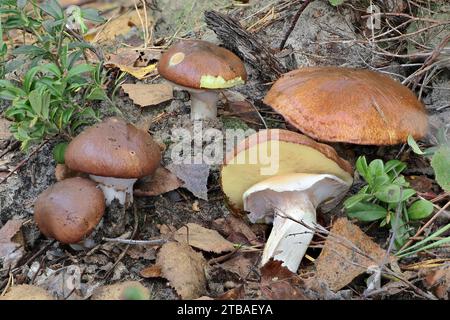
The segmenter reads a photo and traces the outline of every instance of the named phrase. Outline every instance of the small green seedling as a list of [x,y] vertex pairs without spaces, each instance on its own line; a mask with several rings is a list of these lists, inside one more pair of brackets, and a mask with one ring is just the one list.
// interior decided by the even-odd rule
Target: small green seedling
[[[401,172],[406,168],[406,164],[398,160],[391,160],[385,163],[379,159],[374,160],[368,164],[365,157],[363,156],[358,158],[356,165],[357,171],[367,184],[360,189],[358,193],[346,200],[344,204],[348,216],[364,222],[370,222],[380,220],[380,226],[389,226],[393,229],[395,226],[395,244],[397,248],[401,247],[409,237],[411,228],[409,225],[410,220],[417,220],[427,218],[433,211],[433,206],[431,202],[421,199],[417,199],[416,191],[410,187]],[[399,211],[400,215],[395,214]]]

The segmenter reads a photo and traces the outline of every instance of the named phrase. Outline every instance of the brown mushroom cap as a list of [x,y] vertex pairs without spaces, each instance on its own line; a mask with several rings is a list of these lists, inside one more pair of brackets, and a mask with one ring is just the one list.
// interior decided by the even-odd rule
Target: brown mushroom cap
[[171,47],[161,57],[158,64],[158,70],[162,77],[174,83],[185,87],[197,89],[219,89],[228,88],[238,84],[243,83],[247,80],[247,75],[244,64],[233,52],[208,42],[199,40],[185,40],[177,43]]
[[103,192],[98,189],[93,181],[84,178],[76,177],[58,182],[40,194],[35,203],[34,208],[34,214],[35,220],[41,232],[46,236],[67,244],[80,242],[92,232],[100,221],[105,211],[105,202]]
[[[255,184],[272,176],[284,175],[292,173],[315,173],[332,174],[351,184],[353,180],[353,170],[350,164],[345,160],[339,157],[335,150],[331,147],[324,144],[318,143],[304,135],[286,130],[278,129],[270,129],[266,130],[262,130],[248,137],[239,143],[234,150],[225,156],[225,161],[221,169],[221,185],[232,211],[238,214],[243,210],[243,201],[242,197],[245,191]],[[261,175],[260,169],[268,164],[256,163],[249,163],[250,153],[256,150],[271,150],[271,141],[279,141],[279,163],[278,172],[272,175]]]
[[135,127],[131,124],[126,123],[123,119],[112,117],[85,130],[69,143],[65,155],[65,164],[71,169],[77,171],[105,177],[122,178],[128,179],[133,178],[140,178],[149,175],[154,172],[159,165],[161,157],[161,152],[159,146],[148,133]]
[[357,144],[378,145],[390,145],[405,142],[409,134],[418,140],[426,134],[428,127],[428,120],[424,106],[408,88],[386,75],[368,70],[336,67],[308,67],[289,72],[276,81],[263,101],[282,115],[287,121],[307,135],[322,141],[345,142]]

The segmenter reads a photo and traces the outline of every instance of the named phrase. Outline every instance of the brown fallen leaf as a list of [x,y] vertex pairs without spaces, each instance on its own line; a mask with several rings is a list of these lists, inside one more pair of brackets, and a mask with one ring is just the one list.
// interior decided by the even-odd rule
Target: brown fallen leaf
[[18,285],[11,288],[9,290],[4,296],[0,296],[0,300],[54,300],[53,296],[48,292],[44,289],[37,286],[24,284],[22,285]]
[[147,267],[146,267],[140,271],[140,273],[141,277],[146,278],[156,278],[161,277],[162,273],[161,266],[157,265],[152,265]]
[[143,178],[136,184],[134,192],[134,196],[156,196],[170,191],[175,190],[182,186],[182,181],[178,179],[175,175],[165,168],[161,166],[155,170],[155,172],[152,176],[148,176]]
[[230,215],[225,218],[221,218],[217,219],[213,222],[213,226],[223,234],[224,234],[228,237],[235,237],[236,234],[244,236],[250,244],[258,244],[257,237],[255,234],[243,219]]
[[434,293],[439,299],[443,299],[448,300],[449,296],[450,288],[450,263],[448,263],[441,267],[425,272],[424,285]]
[[158,224],[156,225],[159,230],[160,234],[163,235],[168,236],[172,234],[178,230],[172,225],[162,224]]
[[136,104],[142,107],[157,105],[163,102],[173,99],[173,89],[171,85],[167,83],[163,83],[159,84],[123,84],[122,87],[125,93],[129,95],[130,99]]
[[[120,68],[120,66],[123,66],[134,67],[137,60],[139,59],[140,55],[139,51],[135,49],[131,48],[119,48],[116,53],[112,53],[107,56],[106,59],[105,63],[105,67],[111,68],[115,67]],[[148,64],[144,65],[147,66]]]
[[84,173],[79,172],[72,170],[63,164],[57,164],[55,168],[55,177],[57,181],[62,181],[62,180],[74,177],[88,177],[88,175]]
[[167,169],[173,173],[180,179],[184,182],[183,187],[191,192],[197,197],[204,200],[208,200],[207,191],[208,191],[207,184],[208,179],[210,170],[210,166],[204,163],[202,164],[176,164],[172,163],[167,165]]
[[161,247],[157,257],[157,265],[161,266],[162,276],[168,280],[169,280],[170,284],[183,299],[196,299],[206,294],[206,278],[204,269],[206,265],[206,261],[201,253],[195,251],[189,246],[183,243],[175,242],[168,242]]
[[127,251],[127,255],[131,257],[130,258],[134,259],[155,260],[156,258],[156,252],[155,247],[151,246],[141,245],[139,246],[131,246]]
[[281,261],[269,260],[261,269],[261,279],[260,286],[262,294],[266,299],[277,300],[306,300],[308,299],[300,288],[302,282],[300,278],[297,274],[293,273],[285,267],[283,266]]
[[215,298],[215,300],[239,300],[244,299],[245,294],[244,285],[240,285],[236,287],[227,291]]
[[[360,229],[360,228],[345,218],[340,218],[334,222],[330,232],[335,235],[350,241],[366,255],[359,254],[357,250],[348,248],[348,245],[342,244],[336,238],[328,236],[325,242],[324,247],[319,257],[315,261],[317,272],[316,277],[326,282],[329,286],[331,290],[336,291],[348,284],[357,276],[367,271],[368,267],[381,263],[385,256],[386,252]],[[374,261],[366,257],[365,255],[372,257]]]
[[252,274],[252,270],[258,270],[257,265],[259,260],[260,254],[259,252],[237,252],[234,256],[224,262],[220,264],[220,267],[225,270],[232,272],[238,275],[242,279],[251,278]]
[[23,248],[23,236],[19,233],[23,223],[23,219],[17,219],[15,220],[9,220],[0,230],[0,262],[3,262],[3,268],[14,267],[23,256],[25,252]]
[[182,227],[175,232],[174,239],[181,243],[187,243],[191,246],[204,251],[217,253],[228,252],[234,249],[233,243],[230,242],[221,236],[217,231],[205,228],[197,224],[193,223],[188,223],[187,225]]
[[[140,18],[144,17],[144,10],[139,8],[139,14],[137,10],[133,10],[119,16],[113,17],[108,21],[106,23],[91,31],[85,36],[85,40],[95,43],[100,43],[109,41],[113,41],[119,36],[127,34],[131,29],[132,27],[136,27],[140,30],[142,30],[141,20]],[[153,18],[149,13],[147,9],[147,19],[149,27],[154,23]]]
[[9,121],[1,117],[0,118],[0,140],[4,140],[8,139],[12,136],[10,131],[9,128],[12,123],[12,122]]

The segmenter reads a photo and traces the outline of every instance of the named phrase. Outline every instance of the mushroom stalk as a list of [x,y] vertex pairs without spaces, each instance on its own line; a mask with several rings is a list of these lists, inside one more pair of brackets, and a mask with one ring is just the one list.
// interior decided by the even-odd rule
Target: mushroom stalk
[[114,199],[117,199],[121,205],[127,205],[133,202],[133,185],[138,180],[134,178],[130,179],[107,177],[92,175],[91,173],[90,177],[93,181],[97,182],[99,187],[103,191],[105,198],[107,207],[111,204]]
[[313,229],[316,223],[316,208],[309,200],[307,196],[303,195],[292,201],[284,203],[283,207],[274,209],[275,215],[273,222],[273,228],[264,249],[261,263],[263,265],[271,259],[283,261],[283,264],[291,271],[296,272],[305,253],[314,235]]
[[191,98],[191,120],[213,119],[217,118],[217,103],[219,99],[218,92],[214,91],[209,91],[189,90]]

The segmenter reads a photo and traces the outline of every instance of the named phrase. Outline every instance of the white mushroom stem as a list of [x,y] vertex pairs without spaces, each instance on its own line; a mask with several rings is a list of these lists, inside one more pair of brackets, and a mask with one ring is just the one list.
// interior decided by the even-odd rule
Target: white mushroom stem
[[90,175],[90,177],[93,181],[97,182],[104,194],[107,207],[111,204],[114,199],[117,199],[121,205],[128,205],[133,202],[133,186],[137,179],[126,179],[109,177],[105,177],[93,175]]
[[191,120],[213,119],[217,118],[217,103],[219,99],[218,92],[214,91],[205,91],[193,90],[187,89],[190,93],[191,101]]
[[243,196],[245,210],[250,211],[249,218],[253,223],[260,221],[273,222],[273,228],[265,246],[261,263],[263,265],[271,259],[282,261],[284,266],[293,272],[297,272],[300,263],[313,237],[316,224],[316,210],[318,205],[324,203],[323,211],[333,208],[346,192],[350,186],[342,180],[332,175],[324,174],[304,174],[300,173],[270,178],[254,185],[245,192]]

